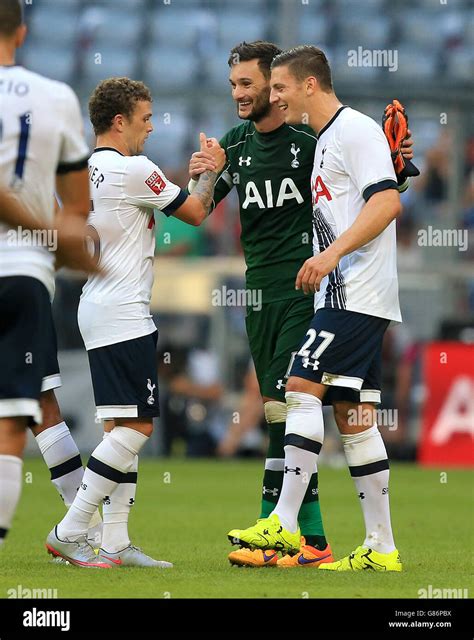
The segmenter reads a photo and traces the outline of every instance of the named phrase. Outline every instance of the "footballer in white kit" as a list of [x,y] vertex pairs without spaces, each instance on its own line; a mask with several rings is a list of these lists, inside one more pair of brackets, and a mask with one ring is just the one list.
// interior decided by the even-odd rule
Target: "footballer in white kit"
[[70,87],[32,72],[15,63],[16,50],[24,41],[26,33],[20,0],[0,0],[0,184],[10,189],[29,216],[28,228],[0,223],[0,383],[0,482],[3,494],[0,503],[0,545],[9,529],[22,484],[21,467],[26,425],[30,426],[51,474],[51,479],[67,506],[72,503],[83,474],[80,454],[61,413],[53,390],[61,385],[57,355],[56,335],[51,310],[51,300],[54,294],[57,225],[54,221],[56,190],[62,201],[62,223],[71,230],[78,224],[77,242],[81,250],[88,202],[87,163],[89,151],[83,135],[83,125],[78,99]]
[[158,167],[145,156],[125,156],[114,148],[96,148],[89,160],[89,171],[91,183],[91,210],[88,222],[88,235],[91,247],[106,276],[100,274],[90,276],[81,295],[78,313],[79,326],[89,357],[97,409],[97,418],[104,419],[126,417],[159,416],[156,353],[157,330],[150,312],[150,304],[153,281],[153,262],[155,245],[154,208],[170,215],[180,208],[189,195],[166,179]]
[[321,563],[318,570],[349,571],[359,570],[402,571],[402,566],[392,533],[388,493],[389,465],[384,443],[377,426],[374,406],[380,402],[382,340],[390,321],[400,322],[396,257],[395,219],[401,212],[397,181],[388,143],[380,127],[368,116],[341,104],[334,92],[330,68],[324,51],[306,44],[277,55],[272,62],[270,101],[281,109],[288,124],[304,121],[315,130],[317,140],[311,181],[315,255],[304,262],[296,277],[295,286],[308,294],[315,294],[315,314],[294,358],[286,388],[287,420],[285,434],[285,468],[283,485],[277,505],[269,517],[244,530],[231,530],[227,537],[244,545],[266,549],[284,549],[296,554],[301,541],[297,517],[308,484],[304,481],[314,472],[324,438],[323,403],[332,403],[349,469],[361,504],[366,530],[365,540],[352,554],[335,562]]
[[[82,121],[78,101],[73,91],[67,85],[45,78],[18,65],[0,66],[0,85],[2,89],[2,99],[0,149],[0,179],[4,185],[13,188],[19,200],[41,221],[53,223],[55,183],[57,174],[86,168],[89,151],[84,139]],[[2,304],[7,305],[7,300],[18,309],[12,317],[9,332],[1,334],[2,361],[0,391],[0,416],[31,416],[40,423],[39,392],[61,387],[56,349],[56,337],[51,314],[51,302],[55,287],[55,256],[52,246],[35,246],[32,235],[8,227],[0,222],[0,283]],[[32,352],[32,363],[26,362],[24,357],[17,361],[13,355],[17,352]],[[22,313],[20,307],[23,302],[28,308],[28,313]]]
[[[290,374],[329,386],[323,401],[328,404],[335,400],[342,400],[380,403],[381,393],[381,355],[383,334],[391,321],[401,321],[398,294],[395,219],[379,235],[362,247],[342,257],[335,269],[322,278],[319,289],[315,294],[315,315],[302,346],[296,355]],[[366,202],[375,193],[390,189],[399,190],[387,141],[379,125],[367,116],[347,106],[341,106],[331,120],[319,131],[311,180],[314,230],[313,243],[314,255],[322,253],[353,224]],[[361,143],[364,139],[363,154],[366,158],[361,158]]]
[[203,174],[191,195],[167,179],[158,166],[142,155],[145,140],[152,131],[151,93],[143,83],[124,78],[110,78],[99,83],[89,100],[89,112],[97,139],[97,146],[89,160],[91,204],[88,226],[88,242],[102,273],[90,276],[83,290],[78,311],[79,326],[88,353],[98,418],[105,421],[105,436],[90,457],[80,489],[66,516],[50,533],[47,540],[47,550],[79,566],[94,566],[93,557],[84,561],[77,557],[75,545],[88,529],[91,517],[99,504],[103,503],[103,536],[97,560],[102,568],[123,566],[172,567],[171,563],[153,559],[131,543],[127,528],[130,509],[135,502],[139,453],[153,431],[153,418],[159,414],[156,348],[158,333],[150,312],[155,242],[154,209],[194,225],[199,224],[209,212],[217,173],[224,166],[225,154],[216,141],[201,134],[201,148],[206,148],[213,158],[210,164],[215,170],[209,169]]

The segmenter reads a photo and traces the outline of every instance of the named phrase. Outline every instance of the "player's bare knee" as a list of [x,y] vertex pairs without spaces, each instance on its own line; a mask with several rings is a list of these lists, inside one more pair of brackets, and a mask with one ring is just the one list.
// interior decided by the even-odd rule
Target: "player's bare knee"
[[50,427],[55,426],[62,422],[62,417],[60,409],[54,390],[47,390],[49,391],[42,392],[40,396],[40,405],[43,417],[41,425],[37,425],[31,429],[35,435]]
[[0,419],[0,455],[12,455],[18,457],[22,457],[23,451],[26,444],[26,429],[27,423],[26,418],[22,417],[16,418],[4,418]]
[[349,427],[348,417],[347,412],[339,411],[336,412],[336,409],[334,409],[334,415],[335,421],[339,430],[341,433],[345,433],[348,431]]
[[153,431],[153,422],[149,422],[151,423],[142,423],[140,430],[141,433],[146,436],[149,437],[152,435]]
[[297,377],[290,377],[287,382],[285,388],[285,392],[307,392],[307,381]]
[[151,436],[153,432],[153,420],[145,421],[142,419],[130,419],[126,421],[121,421],[117,418],[115,421],[116,426],[126,427],[134,430],[138,431],[147,437]]

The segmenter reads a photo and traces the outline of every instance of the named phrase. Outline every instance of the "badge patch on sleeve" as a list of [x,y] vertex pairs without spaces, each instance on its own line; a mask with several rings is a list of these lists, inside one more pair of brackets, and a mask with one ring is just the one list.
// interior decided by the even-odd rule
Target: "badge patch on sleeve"
[[163,191],[166,186],[165,182],[158,172],[154,171],[149,177],[145,182],[145,183],[155,194],[159,195]]

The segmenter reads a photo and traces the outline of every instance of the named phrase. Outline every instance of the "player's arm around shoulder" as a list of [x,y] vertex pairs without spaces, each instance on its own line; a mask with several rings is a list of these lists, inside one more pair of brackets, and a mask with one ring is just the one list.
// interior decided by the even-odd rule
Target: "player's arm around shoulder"
[[342,258],[367,244],[382,233],[402,212],[402,207],[396,178],[387,141],[381,129],[373,120],[365,116],[348,122],[341,132],[339,143],[344,169],[365,202],[351,226],[345,231],[325,250],[305,262],[298,273],[296,281],[296,289],[302,288],[305,294],[319,291],[321,280],[329,273],[334,270]]
[[387,140],[380,126],[372,119],[360,113],[353,123],[349,121],[341,132],[340,146],[345,170],[355,185],[360,195],[365,202],[353,224],[331,245],[330,249],[339,259],[363,246],[382,233],[385,229],[402,211],[397,181]]

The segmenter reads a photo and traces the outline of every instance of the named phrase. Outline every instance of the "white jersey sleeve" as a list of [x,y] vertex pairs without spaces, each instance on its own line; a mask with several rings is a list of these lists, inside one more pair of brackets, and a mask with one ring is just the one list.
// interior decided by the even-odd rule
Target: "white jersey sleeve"
[[388,143],[382,130],[375,121],[367,116],[357,118],[357,122],[347,121],[341,131],[340,142],[340,149],[345,170],[350,177],[362,197],[367,201],[376,192],[392,188],[398,189],[397,179],[395,173]]
[[77,96],[69,86],[62,84],[63,97],[61,106],[62,116],[60,121],[61,131],[61,144],[59,162],[57,169],[57,173],[64,173],[68,171],[87,167],[87,160],[89,156],[89,150],[85,142],[84,135],[83,121]]
[[125,201],[129,204],[139,207],[157,209],[169,216],[181,206],[189,195],[179,187],[170,181],[169,181],[157,165],[144,156],[135,156],[130,158],[130,162],[124,187]]

